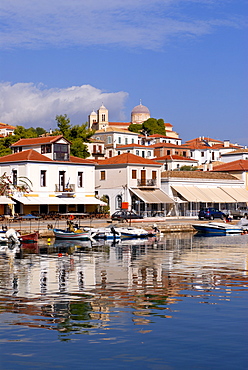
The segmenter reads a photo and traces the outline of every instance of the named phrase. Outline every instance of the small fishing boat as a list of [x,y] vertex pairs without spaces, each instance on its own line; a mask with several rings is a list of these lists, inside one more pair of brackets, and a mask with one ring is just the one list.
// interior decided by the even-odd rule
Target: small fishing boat
[[38,232],[34,232],[32,233],[20,235],[19,240],[20,238],[20,241],[24,243],[28,243],[31,242],[29,243],[37,242],[39,237],[39,233]]
[[53,231],[56,239],[60,239],[67,240],[65,239],[78,240],[89,240],[93,239],[88,231],[84,231],[80,229],[74,231],[70,230],[56,229],[54,227]]
[[210,222],[206,224],[193,224],[194,229],[202,233],[223,235],[230,234],[241,234],[243,231],[241,227],[234,225],[222,223],[214,222]]

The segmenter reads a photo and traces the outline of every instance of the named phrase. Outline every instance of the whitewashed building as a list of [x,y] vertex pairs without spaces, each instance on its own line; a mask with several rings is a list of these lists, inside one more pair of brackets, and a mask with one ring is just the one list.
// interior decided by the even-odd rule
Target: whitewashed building
[[96,167],[96,192],[99,198],[105,196],[108,200],[111,214],[122,208],[123,203],[128,203],[128,210],[132,210],[143,216],[151,216],[156,214],[165,215],[167,206],[174,201],[161,190],[161,164],[149,159],[144,158],[130,153],[124,153],[124,154],[107,159],[103,161],[99,161]]
[[15,213],[25,213],[36,212],[46,214],[50,212],[89,212],[94,211],[97,205],[102,204],[99,200],[95,198],[95,165],[93,161],[76,157],[70,156],[70,143],[61,135],[27,139],[21,139],[12,145],[12,149],[14,153],[0,158],[0,175],[6,173],[12,180],[14,184],[19,184],[22,178],[26,178],[31,184],[31,193],[23,194],[16,193],[12,194],[12,198],[15,202]]

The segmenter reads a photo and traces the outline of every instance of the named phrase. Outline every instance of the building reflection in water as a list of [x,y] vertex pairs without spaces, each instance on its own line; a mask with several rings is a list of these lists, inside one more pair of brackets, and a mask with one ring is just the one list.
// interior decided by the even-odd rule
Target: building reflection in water
[[202,303],[209,292],[216,292],[216,302],[220,293],[222,300],[228,300],[230,296],[230,288],[234,283],[237,288],[247,286],[247,248],[230,239],[225,239],[225,245],[221,244],[221,239],[193,239],[191,234],[179,235],[177,234],[156,242],[152,241],[148,242],[141,241],[133,243],[127,242],[113,246],[107,244],[98,248],[87,249],[76,246],[70,254],[65,251],[57,253],[56,245],[50,254],[48,248],[46,254],[24,254],[21,259],[16,259],[7,254],[0,260],[1,276],[1,291],[4,297],[4,306],[7,311],[13,310],[13,303],[8,299],[9,291],[18,298],[14,308],[21,313],[25,313],[28,306],[28,313],[41,316],[36,326],[52,328],[64,333],[88,331],[100,326],[108,326],[113,317],[112,313],[128,308],[132,310],[132,320],[135,325],[150,325],[153,315],[160,315],[165,318],[173,317],[173,306],[183,297],[187,296],[202,297]]

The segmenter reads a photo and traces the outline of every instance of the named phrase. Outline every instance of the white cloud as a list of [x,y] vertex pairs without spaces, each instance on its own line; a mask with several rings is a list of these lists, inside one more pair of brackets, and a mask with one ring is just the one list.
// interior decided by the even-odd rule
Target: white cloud
[[120,92],[112,93],[104,92],[90,85],[74,86],[62,89],[47,89],[42,84],[38,85],[31,83],[18,83],[14,84],[6,83],[0,83],[0,121],[12,125],[20,125],[26,127],[42,127],[48,130],[56,127],[55,116],[62,114],[67,114],[73,125],[85,123],[89,114],[94,108],[95,112],[100,107],[102,103],[108,108],[110,113],[109,119],[113,121],[121,121],[125,118],[123,113],[125,100],[128,95],[126,92]]
[[92,45],[117,45],[150,49],[160,48],[171,36],[197,36],[211,32],[217,27],[223,26],[236,27],[240,26],[242,20],[231,13],[228,17],[220,12],[231,0],[109,0],[52,0],[24,0],[20,1],[12,0],[2,0],[0,12],[1,27],[0,38],[0,47],[5,48],[21,47],[36,48],[49,46],[61,47],[77,45],[85,46]]

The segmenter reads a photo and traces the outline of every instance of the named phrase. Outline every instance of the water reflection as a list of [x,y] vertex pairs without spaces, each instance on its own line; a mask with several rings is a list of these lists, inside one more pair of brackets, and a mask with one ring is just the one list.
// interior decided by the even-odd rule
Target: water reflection
[[[248,236],[230,236],[209,238],[195,237],[191,234],[170,234],[159,240],[154,239],[118,242],[117,244],[105,243],[76,242],[72,241],[47,243],[41,242],[18,249],[1,248],[0,253],[1,296],[0,301],[1,312],[18,313],[13,324],[32,327],[52,329],[64,334],[60,339],[68,339],[72,334],[99,331],[99,328],[110,328],[114,325],[121,326],[121,322],[117,322],[124,312],[129,312],[133,325],[142,327],[142,333],[151,331],[154,317],[169,319],[175,316],[178,303],[187,298],[197,299],[199,303],[217,305],[224,301],[229,301],[233,292],[240,292],[246,289],[248,280],[247,274]],[[28,314],[29,320],[24,319]]]

